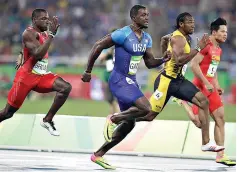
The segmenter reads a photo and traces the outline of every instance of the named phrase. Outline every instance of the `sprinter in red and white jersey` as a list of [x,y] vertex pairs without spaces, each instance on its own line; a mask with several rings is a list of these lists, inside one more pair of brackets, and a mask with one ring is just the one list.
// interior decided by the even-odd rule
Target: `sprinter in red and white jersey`
[[22,41],[23,51],[22,55],[19,59],[16,67],[18,70],[15,76],[12,87],[9,92],[8,96],[8,100],[6,105],[4,109],[0,111],[0,122],[1,122],[12,117],[16,111],[20,108],[26,97],[30,91],[35,91],[39,93],[47,93],[55,91],[56,95],[53,103],[50,109],[47,114],[40,123],[42,127],[46,128],[50,133],[51,135],[58,136],[60,135],[58,129],[57,131],[54,125],[53,118],[56,113],[66,100],[71,90],[71,85],[67,82],[57,75],[52,73],[47,70],[48,64],[48,50],[57,32],[58,27],[60,26],[58,22],[58,18],[54,16],[50,21],[49,16],[47,11],[43,9],[35,9],[32,13],[32,26],[26,28],[22,35]]

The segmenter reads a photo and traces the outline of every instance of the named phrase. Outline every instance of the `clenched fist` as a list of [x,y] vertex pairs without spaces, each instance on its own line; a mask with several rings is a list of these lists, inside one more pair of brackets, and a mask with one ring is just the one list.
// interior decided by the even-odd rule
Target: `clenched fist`
[[84,82],[90,82],[91,78],[91,73],[89,73],[85,71],[82,76],[81,80]]

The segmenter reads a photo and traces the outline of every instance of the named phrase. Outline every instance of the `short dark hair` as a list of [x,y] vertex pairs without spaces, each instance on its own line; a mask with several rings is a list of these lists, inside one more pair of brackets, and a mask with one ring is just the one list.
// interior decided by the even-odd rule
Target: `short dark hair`
[[227,23],[225,19],[221,18],[217,18],[216,20],[211,23],[210,28],[211,33],[214,31],[218,31],[220,27],[220,25],[227,25]]
[[176,19],[176,24],[175,28],[177,29],[181,28],[180,27],[179,23],[182,22],[184,22],[186,16],[187,17],[192,17],[192,15],[190,13],[186,12],[179,14]]
[[130,13],[130,17],[131,19],[137,15],[139,10],[142,9],[146,9],[146,7],[142,5],[135,5],[131,8]]
[[32,13],[32,17],[31,18],[33,22],[33,18],[39,17],[37,16],[42,12],[46,13],[48,12],[44,9],[35,9]]

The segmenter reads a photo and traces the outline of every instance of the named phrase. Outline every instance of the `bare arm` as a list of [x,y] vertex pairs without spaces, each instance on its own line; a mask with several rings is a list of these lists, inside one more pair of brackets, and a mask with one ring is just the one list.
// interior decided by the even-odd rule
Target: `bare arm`
[[224,89],[221,88],[218,81],[218,78],[217,71],[214,76],[214,85],[217,90],[220,96],[221,95],[224,93]]
[[160,57],[162,58],[156,58],[154,57],[152,52],[151,49],[152,48],[147,48],[145,53],[143,57],[145,64],[148,69],[157,67],[161,65],[168,60],[165,60],[167,59]]
[[203,59],[205,57],[200,53],[199,53],[192,59],[191,64],[191,68],[195,76],[199,79],[205,84],[209,84],[209,82],[203,74],[200,68],[200,65],[199,65]]
[[220,88],[220,85],[219,84],[217,72],[216,72],[214,76],[214,83],[216,88]]
[[171,38],[171,42],[172,52],[176,62],[179,65],[183,65],[187,63],[195,57],[195,55],[199,52],[195,49],[192,49],[189,54],[185,53],[184,54],[184,49],[186,42],[185,38],[181,36],[177,35],[178,36],[175,36]]
[[23,33],[23,42],[26,48],[28,48],[30,53],[34,59],[35,58],[36,60],[40,60],[44,57],[48,50],[53,39],[52,35],[51,37],[50,35],[47,40],[42,44],[37,40],[37,34],[35,32],[28,30]]
[[160,46],[162,54],[166,53],[164,52],[167,51],[168,45],[168,44],[171,38],[171,34],[169,34],[164,36],[161,38]]
[[88,63],[87,64],[87,68],[85,72],[90,73],[91,73],[93,67],[96,60],[101,53],[103,49],[109,48],[113,46],[114,45],[116,44],[112,41],[111,35],[109,35],[111,34],[107,35],[95,43],[91,50],[90,54],[89,55]]

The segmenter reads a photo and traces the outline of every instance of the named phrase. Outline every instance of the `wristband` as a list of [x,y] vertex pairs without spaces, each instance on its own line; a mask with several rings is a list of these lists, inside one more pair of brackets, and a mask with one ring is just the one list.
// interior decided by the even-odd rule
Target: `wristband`
[[48,32],[47,30],[48,36],[52,36],[53,38],[57,35],[55,34],[51,31],[48,30]]
[[162,63],[166,62],[164,57],[162,57]]
[[50,36],[52,36],[53,39],[55,36],[54,34],[50,32],[50,33],[47,34]]
[[195,48],[195,51],[196,49],[199,53],[201,50],[201,48],[197,45]]

